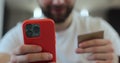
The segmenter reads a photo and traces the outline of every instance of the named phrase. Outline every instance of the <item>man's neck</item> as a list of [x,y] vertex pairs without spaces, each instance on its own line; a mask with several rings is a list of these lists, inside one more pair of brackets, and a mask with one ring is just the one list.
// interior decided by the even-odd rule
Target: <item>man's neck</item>
[[56,32],[59,32],[68,28],[70,25],[72,21],[72,15],[70,13],[70,15],[65,21],[65,22],[59,24],[55,24]]

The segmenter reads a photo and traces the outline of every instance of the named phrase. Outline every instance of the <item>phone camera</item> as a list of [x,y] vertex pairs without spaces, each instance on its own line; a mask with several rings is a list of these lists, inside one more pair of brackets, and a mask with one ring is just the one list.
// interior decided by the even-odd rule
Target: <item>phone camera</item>
[[30,31],[26,31],[26,35],[29,37],[32,37],[33,32],[29,30]]
[[40,35],[40,26],[37,24],[27,24],[26,27],[26,33],[27,37],[36,37]]
[[39,25],[34,25],[33,29],[34,31],[34,33],[39,33],[40,32],[40,28]]

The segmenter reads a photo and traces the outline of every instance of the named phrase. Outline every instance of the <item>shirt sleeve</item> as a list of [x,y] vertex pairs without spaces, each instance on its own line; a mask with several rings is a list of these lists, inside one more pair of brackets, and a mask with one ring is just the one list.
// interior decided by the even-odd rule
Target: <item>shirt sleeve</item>
[[22,41],[23,43],[22,30],[21,23],[18,23],[16,26],[6,33],[2,39],[1,38],[0,45],[0,52],[6,53],[10,53],[11,52],[16,48],[23,44]]
[[116,54],[119,56],[120,56],[120,38],[118,34],[112,26],[108,23],[107,22],[107,21],[102,20],[101,22],[101,26],[103,30],[104,28],[104,37],[105,39],[109,39],[112,43]]

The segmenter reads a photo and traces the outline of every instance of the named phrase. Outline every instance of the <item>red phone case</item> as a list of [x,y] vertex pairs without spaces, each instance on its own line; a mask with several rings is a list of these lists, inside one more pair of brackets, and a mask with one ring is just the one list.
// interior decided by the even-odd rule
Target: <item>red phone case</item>
[[[55,36],[55,32],[54,21],[50,19],[35,19],[31,20],[26,20],[24,21],[22,26],[23,30],[24,42],[26,44],[31,44],[38,45],[42,47],[42,52],[49,52],[53,54],[53,60],[51,61],[46,61],[32,62],[35,63],[45,63],[52,62],[56,62],[56,45],[55,41],[56,43]],[[36,24],[40,25],[40,36],[29,38],[31,37],[27,37],[26,33],[26,29],[25,28],[27,24]]]

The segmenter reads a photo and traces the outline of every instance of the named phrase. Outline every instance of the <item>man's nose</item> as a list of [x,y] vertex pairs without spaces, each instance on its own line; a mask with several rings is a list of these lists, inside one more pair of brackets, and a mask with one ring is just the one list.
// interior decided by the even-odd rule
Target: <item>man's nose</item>
[[61,5],[65,3],[65,1],[63,0],[53,0],[53,5]]

